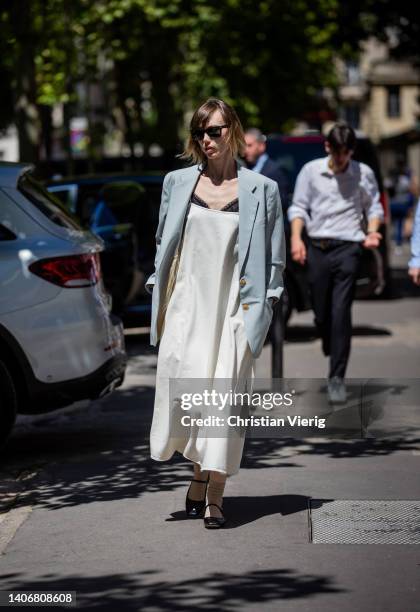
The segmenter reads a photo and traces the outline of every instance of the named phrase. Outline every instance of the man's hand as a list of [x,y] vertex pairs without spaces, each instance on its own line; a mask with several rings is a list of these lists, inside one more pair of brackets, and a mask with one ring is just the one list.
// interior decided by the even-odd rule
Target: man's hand
[[296,236],[291,238],[291,251],[292,259],[302,265],[306,262],[306,248],[304,243],[301,238]]
[[371,249],[378,247],[382,238],[382,237],[381,233],[375,231],[368,233],[368,234],[362,244],[364,248]]
[[420,268],[409,268],[409,269],[408,273],[412,280],[415,285],[420,286]]

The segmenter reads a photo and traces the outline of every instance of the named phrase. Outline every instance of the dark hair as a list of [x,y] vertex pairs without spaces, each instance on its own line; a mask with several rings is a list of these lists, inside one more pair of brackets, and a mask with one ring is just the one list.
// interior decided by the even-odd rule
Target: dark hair
[[355,132],[351,126],[344,122],[340,122],[335,124],[329,132],[326,138],[327,141],[330,145],[333,150],[337,150],[343,147],[347,147],[345,149],[354,151],[356,144],[356,136]]
[[232,156],[236,157],[243,154],[245,147],[244,134],[242,125],[236,112],[232,106],[220,99],[212,97],[206,100],[193,114],[190,124],[190,134],[184,152],[178,156],[182,159],[188,159],[196,163],[201,162],[205,162],[207,158],[201,149],[200,145],[192,138],[191,133],[194,129],[205,127],[209,118],[215,110],[219,110],[225,122],[229,127],[227,140]]

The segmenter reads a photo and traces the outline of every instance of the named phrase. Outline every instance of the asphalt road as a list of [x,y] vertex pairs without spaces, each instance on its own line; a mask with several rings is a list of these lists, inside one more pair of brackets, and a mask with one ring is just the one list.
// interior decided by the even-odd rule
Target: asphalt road
[[[414,516],[406,502],[419,502],[420,421],[417,410],[398,413],[397,426],[387,439],[340,440],[312,439],[247,439],[241,471],[227,482],[224,506],[229,522],[225,529],[215,532],[205,530],[201,522],[184,519],[184,499],[192,467],[180,454],[168,462],[154,462],[149,458],[148,437],[153,407],[156,350],[148,345],[148,337],[126,334],[130,359],[125,385],[104,399],[42,416],[20,419],[11,440],[1,454],[0,483],[0,573],[3,590],[77,591],[78,607],[106,610],[255,610],[407,612],[419,610],[419,544],[387,543],[386,529],[376,530],[385,535],[384,544],[315,542],[311,537],[309,505],[315,500],[402,502],[402,515],[391,531],[399,533],[409,526],[412,538],[420,532],[418,503]],[[406,282],[403,264],[394,272],[398,291],[394,299],[357,302],[354,307],[354,337],[348,377],[392,380],[402,389],[407,379],[419,379],[420,357],[420,293]],[[313,330],[311,313],[293,316],[284,349],[286,378],[324,378],[327,365]],[[257,377],[269,377],[270,347],[266,346],[257,365]]]

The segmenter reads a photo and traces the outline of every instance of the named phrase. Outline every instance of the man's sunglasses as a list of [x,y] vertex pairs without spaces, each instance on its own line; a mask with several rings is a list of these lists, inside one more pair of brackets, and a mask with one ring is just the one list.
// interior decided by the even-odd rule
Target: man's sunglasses
[[229,126],[227,125],[221,125],[217,126],[210,126],[207,128],[197,128],[191,131],[191,135],[194,140],[198,141],[202,141],[206,132],[210,138],[220,137],[222,128]]

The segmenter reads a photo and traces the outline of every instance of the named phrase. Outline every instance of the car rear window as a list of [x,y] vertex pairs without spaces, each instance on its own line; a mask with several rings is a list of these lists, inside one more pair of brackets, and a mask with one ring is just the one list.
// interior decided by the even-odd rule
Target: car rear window
[[63,205],[67,211],[71,209],[71,190],[67,188],[59,189],[54,188],[56,189],[52,190],[48,190],[49,193],[53,193],[55,198],[57,198]]
[[80,231],[82,229],[77,219],[68,211],[60,200],[48,191],[27,172],[20,178],[18,185],[18,189],[52,222],[59,226]]

